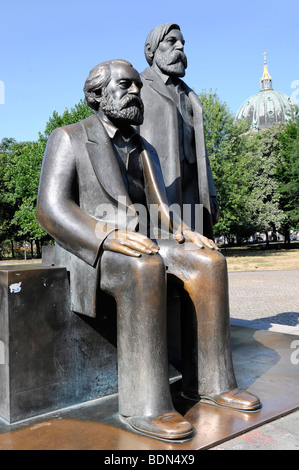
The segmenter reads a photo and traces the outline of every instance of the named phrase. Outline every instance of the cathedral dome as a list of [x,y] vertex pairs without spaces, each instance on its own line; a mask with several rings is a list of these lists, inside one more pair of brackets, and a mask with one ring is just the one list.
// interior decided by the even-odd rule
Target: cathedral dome
[[247,99],[244,102],[239,109],[234,120],[239,121],[246,118],[252,129],[259,130],[280,123],[295,119],[299,114],[299,109],[296,103],[289,97],[283,93],[275,91],[272,87],[272,78],[269,74],[265,55],[264,72],[260,82],[260,91]]

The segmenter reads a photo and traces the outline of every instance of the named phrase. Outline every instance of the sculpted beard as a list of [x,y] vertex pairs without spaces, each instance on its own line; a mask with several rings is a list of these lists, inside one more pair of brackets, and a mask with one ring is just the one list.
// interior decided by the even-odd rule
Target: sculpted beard
[[128,95],[123,98],[116,104],[115,100],[108,94],[104,92],[99,103],[100,109],[110,118],[126,120],[130,121],[133,125],[142,125],[144,117],[143,115],[144,111],[144,106],[142,100],[137,96],[132,96]]
[[185,76],[185,70],[187,67],[187,57],[182,51],[178,50],[174,51],[167,55],[162,53],[158,49],[155,54],[155,61],[160,70],[164,73],[170,75],[174,75],[178,77],[182,77]]

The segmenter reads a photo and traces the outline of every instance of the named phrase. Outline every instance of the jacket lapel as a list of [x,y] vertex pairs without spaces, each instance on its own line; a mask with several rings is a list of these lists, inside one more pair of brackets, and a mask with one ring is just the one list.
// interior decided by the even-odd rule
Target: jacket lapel
[[[129,218],[133,217],[137,221],[137,213],[133,208],[124,184],[118,164],[111,143],[110,139],[99,118],[95,114],[92,117],[87,119],[83,123],[87,136],[86,148],[92,165],[98,180],[110,196],[121,205],[126,206]],[[160,167],[155,153],[150,146],[146,145],[146,141],[143,141],[143,149],[141,156],[144,170],[145,186],[148,204],[154,203],[160,205],[161,203],[168,205],[164,184]]]
[[[174,103],[174,100],[160,76],[154,71],[150,68],[146,68],[141,74],[141,77],[148,82],[149,86],[161,95],[165,97],[173,103]],[[142,96],[142,92],[141,90],[141,94]]]
[[127,193],[121,174],[120,169],[113,150],[110,139],[100,120],[97,115],[93,115],[82,123],[84,127],[87,135],[87,139],[86,148],[93,168],[97,178],[108,194],[116,201],[124,201],[126,197],[126,206],[132,205]]

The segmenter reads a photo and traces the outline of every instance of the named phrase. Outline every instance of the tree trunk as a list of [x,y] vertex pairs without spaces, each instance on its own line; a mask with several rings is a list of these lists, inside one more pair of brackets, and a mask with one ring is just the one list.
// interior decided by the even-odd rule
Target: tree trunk
[[290,248],[290,233],[288,228],[285,228],[284,232],[285,240],[285,244],[287,248]]
[[40,242],[37,238],[35,241],[36,247],[37,257],[39,260],[42,256],[41,253],[41,249]]

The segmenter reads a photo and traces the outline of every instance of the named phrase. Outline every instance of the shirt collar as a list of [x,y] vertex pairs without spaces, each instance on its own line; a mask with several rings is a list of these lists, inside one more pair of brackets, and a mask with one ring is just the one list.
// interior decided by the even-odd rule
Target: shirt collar
[[167,85],[169,81],[170,82],[171,81],[171,77],[168,75],[164,73],[157,67],[155,69],[156,72],[160,77],[164,83],[165,84]]
[[184,82],[183,82],[178,78],[169,76],[164,73],[157,67],[155,70],[166,86],[171,85],[175,87],[176,87],[178,93],[182,93],[185,89]]
[[133,127],[131,127],[132,133],[129,138],[130,139],[124,139],[120,131],[105,115],[100,109],[97,113],[97,114],[103,125],[110,139],[114,139],[115,138],[117,133],[125,140],[130,140],[136,135],[138,135],[135,131]]
[[113,139],[118,130],[118,128],[112,124],[112,122],[108,120],[108,119],[101,110],[98,110],[97,114],[103,125],[110,138]]

